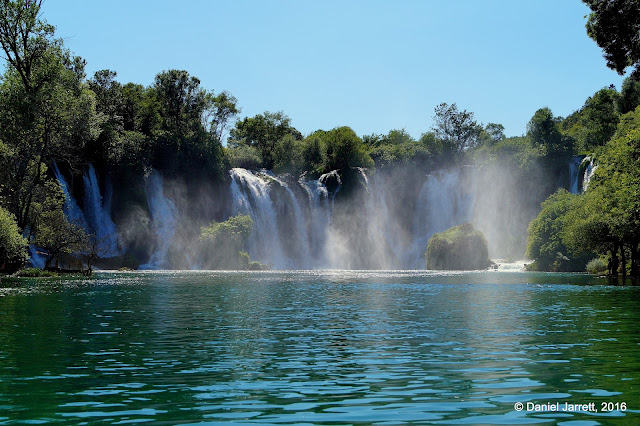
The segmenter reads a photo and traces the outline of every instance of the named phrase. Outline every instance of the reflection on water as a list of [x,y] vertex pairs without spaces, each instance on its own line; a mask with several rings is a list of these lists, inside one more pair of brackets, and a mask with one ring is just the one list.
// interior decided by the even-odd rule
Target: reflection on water
[[[217,273],[209,272],[103,273],[90,280],[3,280],[0,289],[0,425],[18,422],[102,423],[107,424],[150,422],[215,424],[219,422],[279,424],[382,424],[417,423],[506,424],[584,421],[589,424],[628,421],[639,413],[640,287],[602,285],[607,282],[584,275],[483,272],[461,273],[305,271],[299,272]],[[554,403],[626,402],[628,410],[603,413],[530,412],[514,410],[515,402]]]

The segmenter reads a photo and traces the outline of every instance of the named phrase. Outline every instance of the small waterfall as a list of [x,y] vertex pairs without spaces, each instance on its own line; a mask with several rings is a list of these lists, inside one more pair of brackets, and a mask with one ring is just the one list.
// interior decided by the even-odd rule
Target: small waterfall
[[265,175],[259,177],[247,170],[240,168],[233,168],[230,172],[232,179],[231,186],[233,209],[233,214],[241,213],[250,215],[254,222],[251,236],[249,240],[249,252],[252,258],[257,259],[264,263],[272,264],[276,269],[287,269],[292,267],[291,262],[285,255],[283,251],[278,230],[277,213],[270,195],[270,185],[276,181]]
[[295,226],[295,232],[293,235],[289,234],[288,243],[292,243],[297,246],[297,260],[295,263],[295,268],[308,268],[309,251],[310,243],[304,216],[300,205],[293,191],[284,180],[272,174],[268,175],[283,188],[287,194],[289,199],[289,203],[292,207]]
[[68,221],[81,227],[87,231],[89,230],[87,222],[83,213],[71,193],[68,185],[64,177],[60,171],[56,163],[54,161],[53,166],[55,175],[63,191],[65,197],[64,210],[65,215]]
[[306,266],[313,268],[325,268],[329,266],[325,255],[326,250],[327,232],[331,223],[331,211],[329,203],[329,198],[327,189],[323,183],[318,180],[301,180],[299,182],[307,194],[309,210],[309,228],[308,232],[310,256],[310,260]]
[[582,167],[584,171],[582,183],[582,191],[588,190],[587,189],[594,172],[597,168],[597,165],[595,164],[590,156],[586,156],[582,162]]
[[342,185],[342,181],[340,176],[337,170],[332,171],[321,175],[318,181],[325,186],[325,188],[333,187],[332,191],[328,191],[332,201],[333,202]]
[[168,252],[175,234],[177,221],[176,217],[177,210],[174,203],[169,199],[164,196],[163,185],[163,179],[160,173],[154,170],[148,177],[145,186],[147,201],[155,233],[157,239],[156,244],[156,249],[146,264],[140,265],[140,269],[161,269],[169,267],[167,259]]
[[457,225],[471,221],[475,197],[474,193],[465,184],[462,178],[463,170],[448,170],[429,175],[423,185],[417,200],[415,213],[412,228],[413,242],[409,258],[411,267],[420,269],[424,267],[424,254],[429,240],[434,233],[438,233]]
[[[85,195],[84,202],[84,210],[89,228],[95,235],[96,241],[100,251],[101,257],[111,257],[119,255],[120,251],[118,247],[118,232],[116,227],[110,216],[110,200],[106,203],[103,202],[99,184],[94,167],[90,164],[87,172],[83,175]],[[105,193],[111,193],[111,189],[107,189]]]
[[569,166],[569,173],[570,179],[569,188],[569,192],[573,194],[580,194],[580,166],[584,158],[584,156],[573,155],[571,159]]
[[406,242],[404,238],[408,236],[403,231],[397,218],[397,213],[394,209],[393,195],[389,190],[390,184],[379,175],[375,175],[370,179],[363,168],[357,168],[360,182],[365,186],[367,191],[363,214],[369,246],[369,267],[376,267],[382,269],[389,269],[405,267],[402,263],[406,250]]

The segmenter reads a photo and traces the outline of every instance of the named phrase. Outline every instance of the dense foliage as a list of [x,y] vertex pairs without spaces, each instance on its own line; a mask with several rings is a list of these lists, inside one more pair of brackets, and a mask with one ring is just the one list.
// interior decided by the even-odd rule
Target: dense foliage
[[253,225],[253,221],[249,215],[236,215],[222,222],[213,222],[209,225],[202,228],[199,239],[201,244],[201,255],[203,258],[203,267],[206,269],[214,269],[245,270],[249,268],[249,256],[246,251],[246,244],[252,230]]
[[27,258],[27,242],[22,236],[13,216],[5,209],[0,206],[0,270],[11,272],[21,267],[24,262]]
[[628,67],[633,66],[635,76],[640,78],[640,1],[636,0],[583,0],[591,9],[587,25],[588,34],[603,50],[608,67],[615,70],[622,75]]
[[581,195],[573,195],[561,190],[543,203],[541,213],[531,224],[529,231],[528,255],[536,260],[536,266],[543,270],[581,270],[588,259],[584,256],[602,256],[607,258],[609,272],[616,275],[619,271],[626,275],[628,267],[633,276],[638,276],[640,271],[639,245],[640,238],[640,106],[634,111],[623,115],[612,139],[596,151],[597,165],[588,187]]
[[426,253],[425,252],[427,269],[440,270],[475,270],[486,269],[490,264],[487,242],[483,234],[479,231],[474,229],[472,223],[466,223],[461,225],[455,226],[441,233],[434,234],[429,240]]

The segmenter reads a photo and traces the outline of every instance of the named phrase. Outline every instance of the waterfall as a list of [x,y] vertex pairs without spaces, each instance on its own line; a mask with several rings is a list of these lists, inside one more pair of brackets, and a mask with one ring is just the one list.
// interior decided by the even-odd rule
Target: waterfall
[[294,227],[295,231],[294,235],[288,238],[288,243],[293,244],[296,248],[296,262],[294,262],[294,266],[299,269],[309,267],[309,260],[310,244],[305,217],[303,215],[301,205],[294,192],[286,182],[286,181],[272,174],[268,175],[284,189],[288,197],[288,205],[290,205],[293,211]]
[[236,168],[231,170],[232,214],[249,214],[255,223],[248,244],[250,257],[271,265],[277,269],[302,268],[368,268],[391,269],[424,267],[424,254],[428,240],[434,233],[471,220],[475,198],[473,187],[465,183],[465,173],[459,170],[443,171],[425,177],[415,203],[415,211],[406,211],[407,206],[399,202],[397,191],[403,189],[403,184],[377,174],[369,177],[364,169],[354,169],[358,182],[352,190],[358,199],[354,204],[342,204],[338,210],[335,199],[344,182],[337,171],[322,175],[317,181],[300,178],[297,182],[264,171],[256,172]]
[[332,201],[334,201],[336,196],[340,190],[342,185],[342,181],[340,176],[337,170],[332,171],[321,175],[318,181],[327,188],[330,185],[335,188],[327,193],[330,195]]
[[140,269],[161,269],[170,267],[167,258],[168,252],[175,234],[177,219],[177,210],[174,203],[164,195],[163,186],[163,179],[160,173],[153,170],[146,180],[145,189],[149,211],[151,216],[152,222],[156,237],[156,247],[148,262],[144,265],[140,265]]
[[418,196],[412,227],[412,234],[414,238],[411,250],[408,257],[410,267],[420,269],[424,267],[424,255],[428,241],[434,233],[438,233],[457,225],[471,221],[475,199],[475,193],[463,183],[463,170],[449,170],[438,172],[427,177]]
[[331,221],[331,211],[329,201],[329,195],[326,186],[319,180],[306,180],[300,179],[299,183],[306,192],[309,209],[309,228],[308,232],[310,259],[306,267],[315,268],[325,268],[329,266],[326,257],[327,230],[329,229]]
[[71,193],[68,185],[64,177],[60,171],[56,163],[54,161],[53,167],[55,175],[63,191],[65,197],[64,208],[64,212],[66,217],[69,222],[82,227],[86,231],[88,231],[88,225],[84,215]]
[[[84,203],[84,212],[90,229],[95,235],[95,237],[101,257],[111,257],[119,255],[120,251],[118,247],[118,232],[116,227],[110,216],[110,199],[106,204],[103,200],[94,166],[90,164],[88,169],[83,176],[85,194]],[[107,189],[105,193],[111,193],[111,189]]]
[[584,156],[580,156],[574,155],[571,159],[569,166],[569,175],[570,177],[569,190],[572,194],[576,194],[580,193],[580,166],[583,160]]
[[[276,269],[423,269],[425,252],[429,238],[435,233],[466,222],[471,222],[486,235],[491,249],[492,241],[502,241],[505,234],[524,234],[523,221],[513,213],[519,209],[518,204],[508,201],[512,196],[509,191],[513,184],[508,175],[489,173],[470,166],[425,174],[415,171],[380,170],[371,174],[365,169],[357,168],[329,172],[316,179],[278,175],[265,171],[251,171],[240,168],[230,170],[228,215],[246,214],[252,216],[253,228],[247,242],[249,256]],[[187,224],[181,224],[177,205],[166,196],[162,174],[153,170],[146,178],[145,191],[153,238],[148,233],[138,239],[138,253],[153,253],[140,269],[161,269],[191,266],[189,247],[178,238],[194,230]],[[84,212],[89,229],[99,231],[98,236],[117,235],[109,214],[111,199],[111,185],[107,179],[104,185],[104,196],[101,197],[95,170],[90,166],[84,176],[85,189]],[[73,200],[63,176],[56,170],[68,204],[69,215],[82,213]],[[496,252],[502,256],[511,255],[503,243]],[[185,256],[169,256],[172,248]],[[112,242],[117,248],[117,239],[113,237]],[[194,212],[193,217],[200,217],[200,212]]]
[[251,257],[272,265],[278,269],[284,269],[292,267],[292,263],[283,252],[278,227],[276,210],[270,196],[270,189],[271,183],[276,181],[270,179],[267,175],[257,176],[247,170],[239,168],[233,168],[230,172],[232,179],[231,187],[233,208],[234,214],[249,214],[254,221],[252,233],[249,240],[249,253]]
[[584,168],[584,172],[582,182],[582,191],[588,190],[587,189],[594,172],[597,168],[597,165],[595,164],[590,156],[586,156],[582,162],[582,167]]

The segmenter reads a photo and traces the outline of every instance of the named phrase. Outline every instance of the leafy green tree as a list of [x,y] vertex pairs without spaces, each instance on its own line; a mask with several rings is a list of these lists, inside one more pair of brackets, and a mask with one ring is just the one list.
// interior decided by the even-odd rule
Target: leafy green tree
[[160,169],[184,172],[196,170],[221,179],[224,173],[224,152],[219,136],[226,127],[228,120],[236,113],[235,98],[226,93],[216,96],[200,87],[200,80],[191,76],[185,71],[171,70],[157,74],[153,88],[154,96],[148,106],[150,121],[160,125],[152,128],[152,142],[154,154],[153,165]]
[[274,153],[275,155],[274,171],[278,173],[292,173],[296,174],[301,172],[305,168],[304,165],[303,148],[304,142],[295,138],[292,134],[286,135],[277,142]]
[[281,111],[273,113],[268,111],[263,114],[259,114],[251,118],[246,117],[242,120],[237,121],[235,127],[230,132],[228,143],[229,147],[234,148],[237,144],[242,143],[258,148],[263,160],[263,167],[271,170],[276,162],[276,147],[279,141],[289,134],[295,140],[302,140],[302,135],[298,130],[291,126],[291,119]]
[[302,148],[303,163],[306,170],[318,174],[322,174],[324,171],[324,165],[326,162],[326,148],[323,136],[326,132],[322,131],[318,131],[305,138]]
[[42,171],[44,164],[55,158],[74,163],[78,160],[84,142],[96,136],[95,95],[81,82],[84,78],[84,61],[69,54],[60,41],[53,38],[55,28],[39,18],[41,2],[32,0],[3,0],[0,9],[0,41],[8,65],[0,85],[0,140],[10,147],[13,159],[7,174],[8,183],[4,188],[5,204],[15,214],[19,228],[25,229],[29,223],[35,194],[45,181]]
[[326,161],[324,167],[324,172],[345,169],[353,167],[362,167],[366,168],[373,167],[374,163],[362,141],[351,128],[344,126],[330,130],[322,135],[326,151]]
[[262,165],[263,161],[260,152],[256,147],[247,145],[243,141],[234,147],[225,149],[225,154],[229,161],[230,166],[248,169],[259,169]]
[[64,193],[57,182],[49,181],[46,186],[47,195],[43,202],[34,204],[35,219],[33,227],[36,237],[34,243],[45,250],[47,254],[45,268],[50,268],[53,261],[57,267],[62,256],[71,254],[75,252],[83,252],[87,250],[89,245],[89,239],[83,228],[78,224],[68,222],[63,209],[65,200]]
[[569,193],[565,189],[560,189],[541,204],[542,209],[538,216],[530,223],[528,231],[527,251],[526,256],[535,260],[535,269],[543,271],[583,271],[586,263],[590,258],[569,251],[561,238],[565,223],[565,216],[578,200],[578,195]]
[[571,120],[571,127],[567,132],[569,136],[575,140],[576,148],[579,152],[591,152],[596,148],[605,144],[609,141],[615,132],[620,117],[617,106],[621,95],[612,87],[608,87],[600,90],[591,97],[588,98],[584,105],[574,116]]
[[620,94],[617,100],[616,106],[619,114],[625,114],[634,110],[640,105],[640,81],[627,77],[623,82]]
[[22,267],[27,259],[27,242],[22,236],[13,215],[8,211],[0,206],[0,270],[12,272]]
[[640,1],[636,0],[583,0],[591,9],[586,27],[588,35],[603,49],[606,62],[608,67],[623,75],[628,67],[634,66],[633,77],[638,80],[640,69]]
[[573,140],[569,137],[564,136],[560,130],[561,117],[555,117],[548,107],[538,109],[527,125],[527,135],[533,146],[539,151],[540,155],[545,161],[545,165],[552,168],[565,167],[566,164],[573,151]]
[[372,135],[363,140],[366,146],[371,146],[370,156],[374,160],[376,167],[382,167],[393,166],[397,164],[414,164],[418,166],[424,166],[434,157],[424,140],[417,141],[403,129],[400,130],[392,130],[386,135]]
[[490,144],[492,145],[506,139],[504,132],[505,129],[503,125],[495,123],[488,123],[485,127],[480,137],[481,143],[486,144]]
[[249,215],[236,215],[222,222],[213,222],[209,225],[202,228],[199,240],[202,248],[201,252],[203,256],[203,264],[205,269],[247,269],[249,259],[247,254],[243,250],[252,231],[253,221]]
[[460,153],[477,145],[483,129],[481,125],[474,120],[474,114],[465,110],[459,111],[456,103],[451,104],[441,103],[435,108],[434,123],[433,130],[437,138],[441,140],[455,153]]
[[566,212],[561,233],[562,241],[571,252],[588,252],[608,254],[610,259],[608,267],[610,274],[617,274],[619,262],[618,257],[618,251],[620,247],[620,239],[613,234],[611,224],[610,207],[611,199],[603,193],[603,187],[590,187],[586,192],[578,197],[576,203]]
[[624,273],[626,269],[626,248],[631,252],[632,275],[636,276],[640,275],[640,260],[638,251],[640,242],[640,127],[636,124],[640,122],[640,108],[624,116],[615,138],[606,145],[597,155],[597,168],[590,182],[588,191],[593,191],[600,195],[597,199],[601,207],[606,213],[607,220],[612,236],[620,241],[620,255]]

